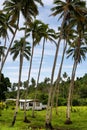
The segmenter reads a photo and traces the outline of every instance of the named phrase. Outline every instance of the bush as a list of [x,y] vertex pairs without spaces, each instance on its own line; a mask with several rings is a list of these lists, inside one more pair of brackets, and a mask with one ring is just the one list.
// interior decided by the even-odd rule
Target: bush
[[6,105],[4,102],[0,102],[0,109],[3,110],[6,106]]
[[80,106],[87,106],[87,98],[84,99],[84,98],[80,99],[79,98]]
[[[66,99],[61,97],[58,97],[58,106],[65,106],[66,104]],[[54,105],[56,101],[56,97],[54,103]]]
[[87,97],[86,99],[82,98],[83,99],[79,98],[81,99],[73,99],[72,104],[74,106],[86,106],[87,104]]
[[14,108],[16,103],[16,101],[8,100],[7,102],[6,100],[6,105],[7,107],[11,107]]
[[74,106],[80,106],[80,103],[78,99],[73,99],[72,104]]
[[42,101],[42,104],[47,104],[48,100],[48,95],[44,93],[38,93],[40,94],[36,97],[40,100],[41,103]]

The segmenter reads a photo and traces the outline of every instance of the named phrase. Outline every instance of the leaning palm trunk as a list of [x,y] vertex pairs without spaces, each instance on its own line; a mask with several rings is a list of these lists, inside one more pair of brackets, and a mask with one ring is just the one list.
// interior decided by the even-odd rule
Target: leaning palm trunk
[[[38,75],[37,80],[35,92],[35,95],[34,102],[36,98],[37,94],[37,89],[39,81],[41,71],[42,65],[44,54],[45,42],[45,38],[43,42],[42,54],[40,63]],[[35,101],[34,103],[32,111],[32,117],[36,116],[34,115],[35,105]]]
[[14,40],[16,33],[18,29],[19,21],[19,20],[18,18],[17,27],[15,30],[14,34],[12,38],[9,46],[5,56],[2,62],[1,68],[0,71],[1,73],[4,66],[5,62],[10,51],[10,49]]
[[72,97],[73,97],[72,93],[73,95],[74,85],[74,81],[77,67],[79,60],[80,49],[81,43],[81,36],[79,33],[78,42],[77,55],[77,59],[74,59],[74,62],[72,72],[71,80],[68,94],[67,106],[66,113],[66,119],[65,123],[67,124],[71,124],[72,122],[70,118],[71,108],[72,103],[71,105],[72,101]]
[[41,70],[43,61],[44,54],[45,44],[45,38],[43,42],[42,54],[40,63],[38,75],[37,79],[37,83],[36,85],[37,87],[39,82]]
[[46,120],[45,122],[46,128],[52,128],[51,119],[52,121],[52,108],[51,103],[53,92],[53,81],[55,69],[58,55],[59,47],[62,37],[63,28],[64,24],[67,14],[66,12],[65,12],[63,20],[61,27],[60,35],[57,46],[55,56],[53,65],[52,70],[51,77],[50,90],[49,94],[47,107]]
[[45,122],[46,128],[52,128],[51,122],[52,118],[52,111],[51,102],[53,91],[53,81],[55,69],[56,65],[58,52],[61,39],[61,38],[60,36],[57,47],[56,48],[55,56],[53,65],[52,69],[51,78],[50,88],[48,100],[47,108],[46,117],[46,121]]
[[67,124],[71,124],[72,122],[70,118],[71,104],[72,93],[74,85],[74,81],[76,72],[77,64],[79,62],[75,61],[74,62],[74,63],[73,67],[71,80],[68,94],[67,106],[66,113],[66,119],[65,123]]
[[[2,59],[0,70],[0,82],[1,80],[1,74],[6,60],[8,55],[13,42],[17,31],[18,30],[19,20],[18,20],[17,24],[17,28],[15,30],[14,34],[12,38],[9,46],[7,51],[5,55]],[[6,38],[5,40],[5,47],[6,45]]]
[[17,95],[16,102],[16,106],[13,119],[12,122],[12,126],[14,126],[16,119],[17,114],[18,112],[19,98],[20,93],[21,79],[22,70],[23,62],[23,51],[20,55],[20,61],[19,74],[18,86]]
[[34,43],[33,41],[32,48],[31,56],[29,69],[28,75],[27,86],[25,92],[25,98],[24,111],[24,122],[29,122],[27,118],[26,111],[26,101],[28,93],[28,88],[30,80],[31,69],[32,67],[32,63],[34,51]]
[[60,66],[59,69],[59,70],[56,83],[55,86],[52,98],[52,107],[54,104],[54,99],[56,93],[56,114],[58,114],[58,102],[59,88],[59,84],[61,76],[61,73],[63,65],[65,53],[66,52],[67,42],[63,44],[66,44],[64,46],[63,53]]

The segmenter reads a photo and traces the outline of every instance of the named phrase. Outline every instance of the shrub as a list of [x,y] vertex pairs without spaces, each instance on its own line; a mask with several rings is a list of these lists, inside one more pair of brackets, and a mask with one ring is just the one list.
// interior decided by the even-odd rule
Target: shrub
[[0,102],[0,109],[3,110],[6,106],[6,105],[4,102]]
[[11,107],[14,108],[16,103],[16,101],[8,100],[7,102],[6,100],[6,105],[7,107]]
[[73,99],[72,104],[74,106],[80,106],[80,103],[78,99]]
[[[61,97],[58,97],[58,106],[65,106],[66,104],[66,99]],[[54,103],[55,105],[56,102],[56,97]]]

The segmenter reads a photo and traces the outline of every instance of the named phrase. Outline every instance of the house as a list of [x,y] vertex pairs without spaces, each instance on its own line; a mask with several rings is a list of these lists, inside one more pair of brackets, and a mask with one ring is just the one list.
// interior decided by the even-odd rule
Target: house
[[[33,107],[33,105],[35,110],[39,110],[46,109],[46,105],[44,105],[41,103],[40,103],[38,99],[33,100],[35,99],[27,99],[26,102],[26,110],[32,109]],[[24,110],[24,107],[25,99],[20,99],[19,101],[19,105],[21,110]]]

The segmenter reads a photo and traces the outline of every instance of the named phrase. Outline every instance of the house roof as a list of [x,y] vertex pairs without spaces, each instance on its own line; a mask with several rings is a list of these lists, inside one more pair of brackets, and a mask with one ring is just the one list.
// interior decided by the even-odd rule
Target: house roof
[[[26,99],[26,102],[35,102],[33,101],[39,102],[39,99]],[[9,98],[11,99],[6,99],[6,101],[10,101],[8,100],[12,101],[16,101],[16,99]],[[25,99],[20,99],[19,102],[25,102]]]
[[[27,98],[26,102],[33,102],[34,100],[35,99],[28,99]],[[19,102],[25,102],[25,99],[20,99]],[[37,100],[36,98],[35,101],[38,102],[39,102],[38,98]]]
[[6,101],[16,101],[16,99],[10,98],[11,99],[6,99]]
[[[25,102],[25,99],[20,99],[19,102]],[[27,99],[26,102],[28,102],[32,101],[32,99]]]

